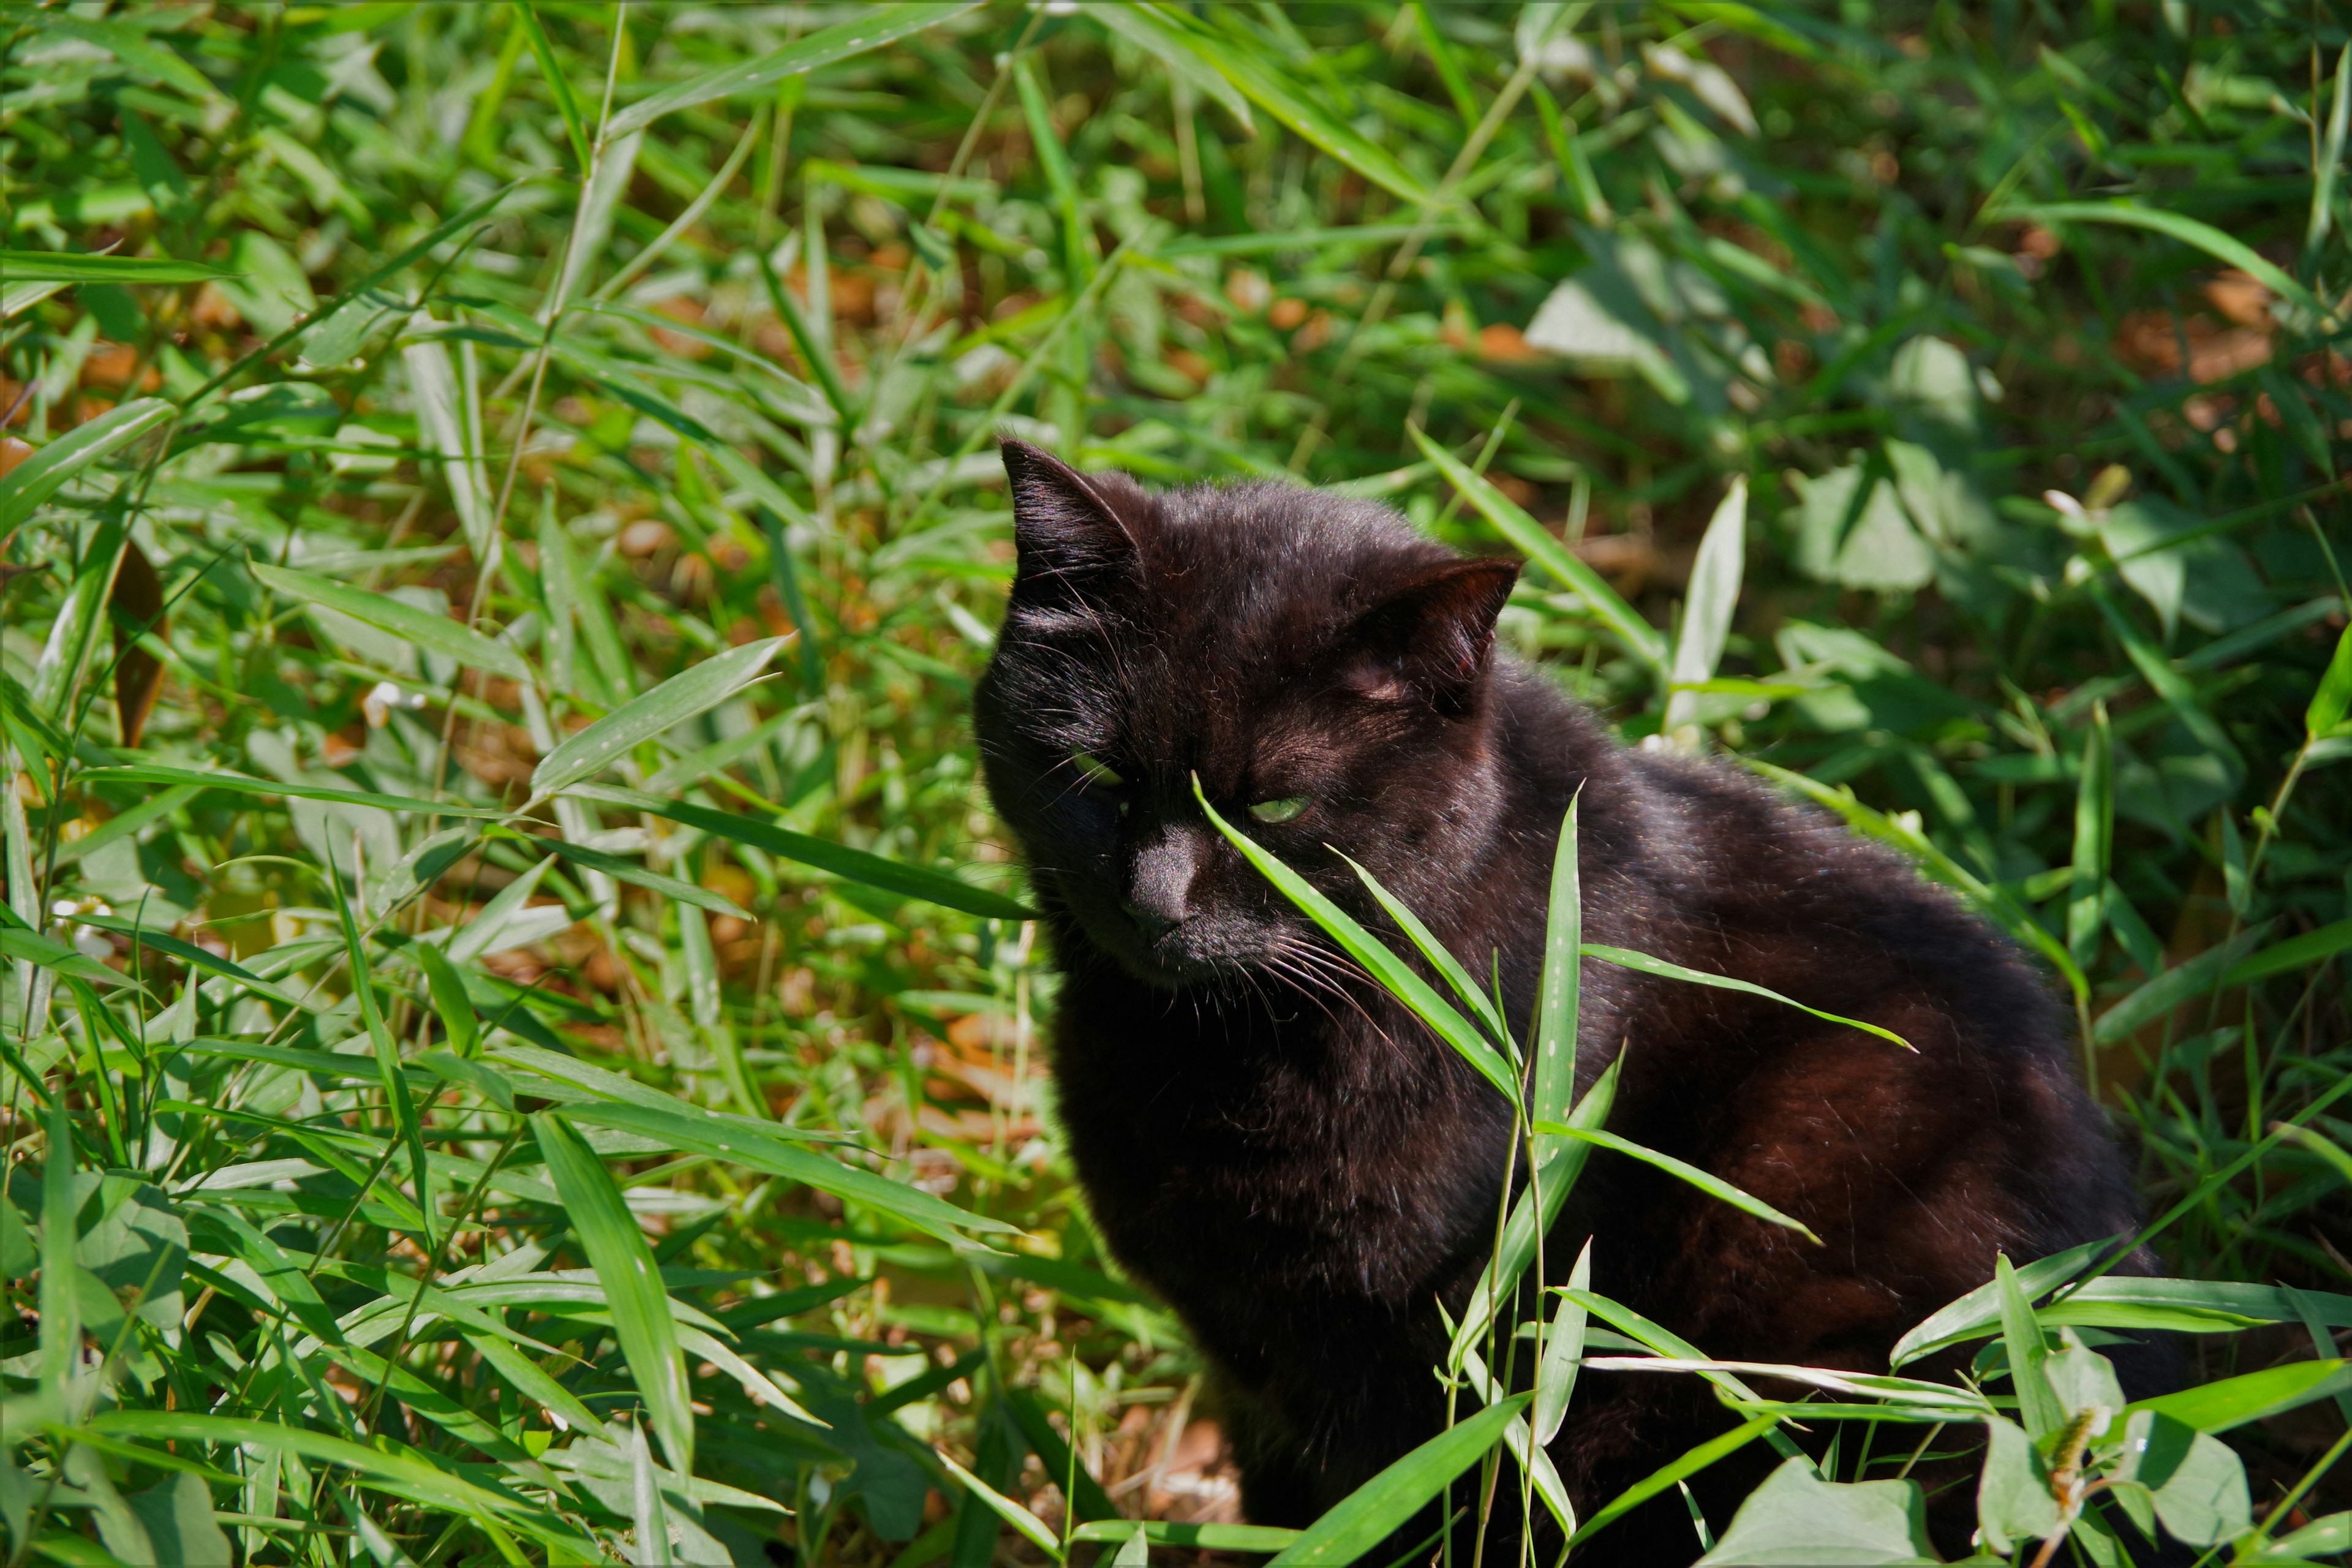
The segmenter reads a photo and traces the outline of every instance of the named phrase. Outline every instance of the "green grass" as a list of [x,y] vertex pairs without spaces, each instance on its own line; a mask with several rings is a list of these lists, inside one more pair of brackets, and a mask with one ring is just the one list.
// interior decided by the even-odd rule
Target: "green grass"
[[[1199,1361],[1171,1317],[1118,1278],[1095,1239],[1060,1151],[1038,1040],[1053,1005],[1017,873],[977,784],[964,706],[1011,569],[999,430],[1149,480],[1291,473],[1387,500],[1462,546],[1534,564],[1505,634],[1637,742],[1732,753],[1914,854],[2036,949],[2205,1327],[2183,1428],[2228,1427],[2252,1521],[2279,1536],[2347,1497],[2331,1473],[2348,1412],[2331,1360],[2352,1249],[2345,17],[2261,5],[21,5],[0,13],[0,1536],[6,1567],[101,1561],[1033,1563],[1213,1505],[1217,1474],[1155,1467],[1198,1405]],[[2004,1540],[2054,1530],[2034,1468],[2063,1458],[2096,1359],[1990,1291],[1936,1329],[2044,1370],[1989,1389],[2042,1458],[1995,1444]],[[1937,1395],[1821,1393],[1856,1415],[1825,1483],[1893,1477]],[[1843,1506],[1809,1470],[1757,1494],[1733,1545]],[[2095,1338],[2123,1310],[2025,1268],[2043,1325]]]

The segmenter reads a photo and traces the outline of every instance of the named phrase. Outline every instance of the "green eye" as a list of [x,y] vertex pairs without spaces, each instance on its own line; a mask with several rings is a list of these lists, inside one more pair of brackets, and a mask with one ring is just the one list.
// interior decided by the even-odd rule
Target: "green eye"
[[1115,771],[1086,752],[1074,752],[1070,760],[1084,781],[1089,784],[1108,789],[1123,788],[1126,781]]
[[1303,814],[1310,804],[1310,797],[1299,795],[1259,802],[1248,807],[1249,814],[1261,823],[1278,824],[1289,822]]

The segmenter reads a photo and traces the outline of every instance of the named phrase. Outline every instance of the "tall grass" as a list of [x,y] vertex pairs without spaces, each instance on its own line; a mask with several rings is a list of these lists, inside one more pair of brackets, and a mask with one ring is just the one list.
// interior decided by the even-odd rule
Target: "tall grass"
[[[1442,539],[1531,559],[1504,630],[1636,743],[1728,752],[1910,853],[2033,950],[2076,1007],[2084,1068],[2137,1149],[2173,1295],[2032,1262],[1923,1326],[1906,1350],[1985,1340],[1974,1390],[1821,1380],[1807,1422],[1947,1422],[1988,1432],[1987,1546],[2106,1562],[2102,1510],[2137,1510],[2239,1562],[2342,1552],[2343,1374],[2351,870],[2345,510],[2347,40],[2340,14],[2248,4],[1951,7],[538,5],[48,5],[0,11],[0,524],[5,1096],[0,1531],[20,1563],[845,1562],[971,1568],[1160,1542],[1338,1562],[1476,1465],[1523,1487],[1524,1429],[1574,1419],[1574,1366],[1612,1350],[1713,1378],[1748,1440],[1783,1442],[1790,1408],[1585,1296],[1555,1297],[1534,1357],[1465,1322],[1453,1446],[1298,1539],[1237,1527],[1181,1328],[1103,1258],[1060,1153],[1040,1045],[1053,988],[972,767],[963,708],[1010,567],[996,431],[1159,480],[1286,473],[1390,500]],[[1890,1563],[1918,1546],[1885,1482],[1910,1448],[1855,1432],[1693,1537],[1731,1554],[1819,1550],[1807,1522],[1863,1520]],[[2100,1429],[2099,1332],[2157,1322],[2194,1329],[2198,1393]],[[1507,1065],[1513,1043],[1428,990],[1523,1102],[1535,1205],[1607,1129]],[[1400,944],[1399,984],[1445,982]]]

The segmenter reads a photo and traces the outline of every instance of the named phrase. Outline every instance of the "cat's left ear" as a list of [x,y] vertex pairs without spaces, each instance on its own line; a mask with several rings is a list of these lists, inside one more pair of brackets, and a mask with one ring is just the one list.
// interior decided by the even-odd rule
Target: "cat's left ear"
[[1359,618],[1348,636],[1343,680],[1360,694],[1378,701],[1422,700],[1452,716],[1465,712],[1490,658],[1496,622],[1518,575],[1518,564],[1499,559],[1447,562],[1418,577]]
[[1108,579],[1132,577],[1140,566],[1139,523],[1146,507],[1142,491],[1122,474],[1082,474],[1039,447],[1016,439],[1004,439],[1000,446],[1013,500],[1018,584],[1034,593],[1087,595]]

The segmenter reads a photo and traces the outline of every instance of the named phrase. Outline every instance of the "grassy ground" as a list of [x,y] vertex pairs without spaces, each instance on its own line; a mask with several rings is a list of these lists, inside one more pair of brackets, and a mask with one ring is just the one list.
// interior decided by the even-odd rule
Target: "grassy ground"
[[[2307,1292],[2195,1341],[2207,1380],[2333,1357],[2347,1305],[2351,869],[2345,515],[2347,42],[2341,11],[2252,4],[1938,6],[606,5],[21,5],[0,13],[0,458],[7,883],[0,1523],[17,1563],[653,1561],[985,1564],[1061,1553],[1078,1519],[1234,1517],[1182,1331],[1104,1260],[1060,1152],[1038,1044],[1053,990],[975,773],[964,706],[1011,567],[996,431],[1159,481],[1288,473],[1381,497],[1465,548],[1536,555],[1504,630],[1636,742],[1727,752],[1791,773],[2035,946],[2081,1019],[2085,1065],[2138,1156],[2171,1270]],[[2273,1533],[2319,1512],[2352,1404],[2323,1385],[2231,1433]],[[1746,570],[1696,547],[1737,478]],[[992,1510],[935,1453],[1034,1511]]]

